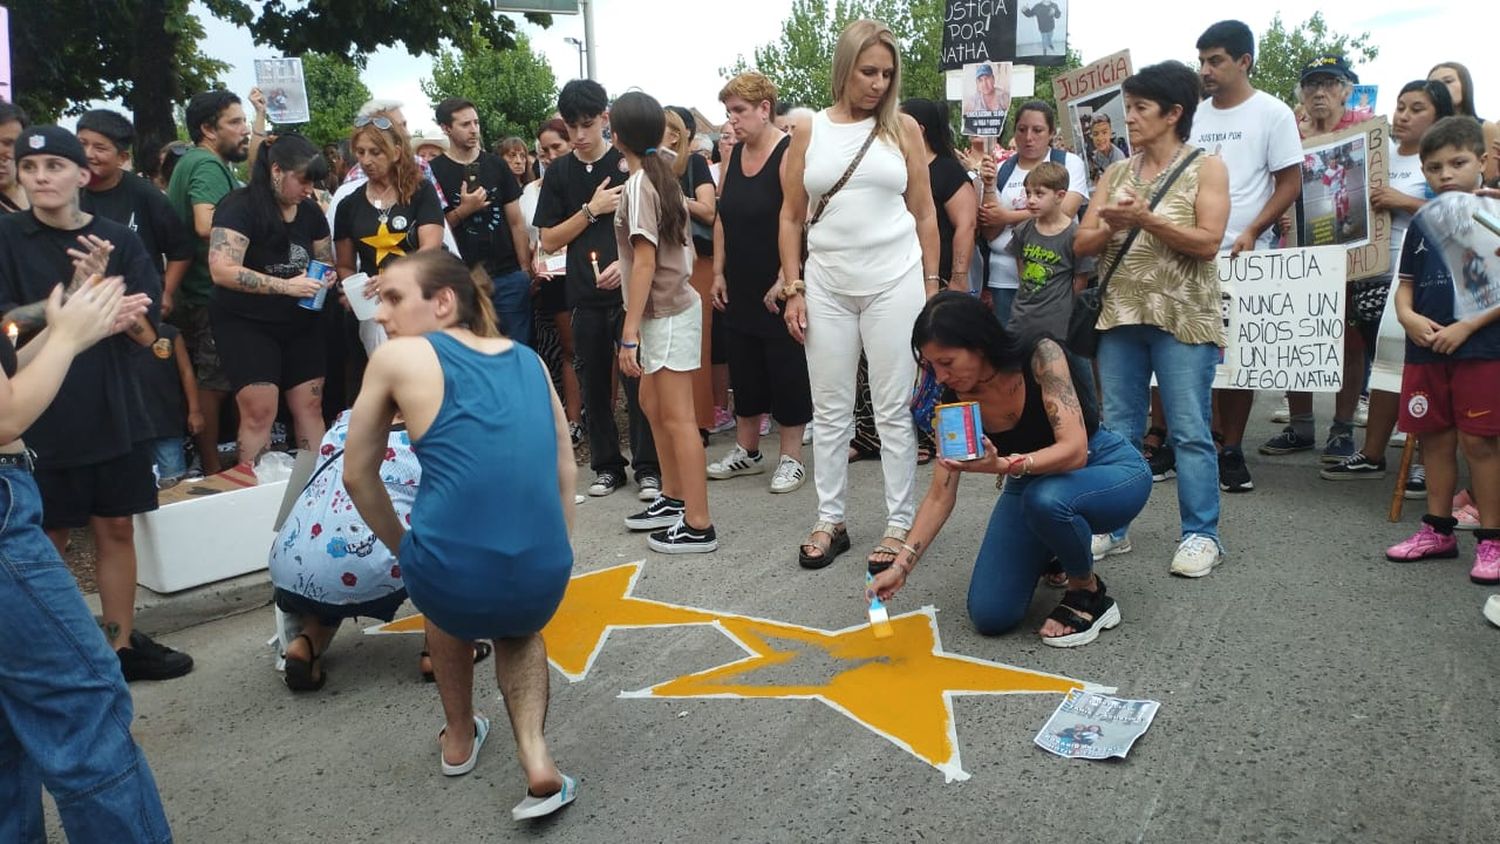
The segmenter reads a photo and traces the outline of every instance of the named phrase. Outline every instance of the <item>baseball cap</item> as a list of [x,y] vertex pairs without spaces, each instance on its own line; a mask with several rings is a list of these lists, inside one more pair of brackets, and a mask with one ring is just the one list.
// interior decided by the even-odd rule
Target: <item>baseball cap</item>
[[1340,55],[1329,54],[1316,58],[1305,65],[1300,75],[1299,83],[1305,81],[1312,76],[1322,74],[1332,75],[1352,83],[1358,83],[1358,76],[1350,68],[1344,57]]
[[990,63],[980,63],[976,70],[976,79],[987,76],[994,77],[994,71]]
[[18,163],[28,156],[45,154],[65,158],[84,168],[88,168],[88,162],[81,144],[73,133],[54,125],[41,125],[30,127],[22,132],[15,144],[14,160]]

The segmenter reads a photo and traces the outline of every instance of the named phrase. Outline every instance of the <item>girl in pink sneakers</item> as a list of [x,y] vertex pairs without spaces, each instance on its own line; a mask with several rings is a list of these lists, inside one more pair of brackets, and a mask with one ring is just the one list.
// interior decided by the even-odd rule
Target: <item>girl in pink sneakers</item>
[[[1455,318],[1455,270],[1444,257],[1442,232],[1432,230],[1431,218],[1419,214],[1412,222],[1403,243],[1395,302],[1399,321],[1407,333],[1406,360],[1401,392],[1400,427],[1418,438],[1426,461],[1428,510],[1416,535],[1386,550],[1387,559],[1403,562],[1459,556],[1451,505],[1457,478],[1457,447],[1462,446],[1471,468],[1473,497],[1480,516],[1475,557],[1470,576],[1475,583],[1500,584],[1500,390],[1500,307],[1460,320]],[[1485,146],[1481,126],[1470,117],[1454,116],[1437,121],[1424,135],[1419,148],[1423,171],[1431,188],[1438,194],[1454,192],[1472,193],[1480,186]]]

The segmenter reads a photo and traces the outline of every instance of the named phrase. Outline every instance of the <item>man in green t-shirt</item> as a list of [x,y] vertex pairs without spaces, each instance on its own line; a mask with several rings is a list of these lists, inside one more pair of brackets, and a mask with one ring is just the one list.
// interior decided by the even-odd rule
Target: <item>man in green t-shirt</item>
[[186,124],[195,147],[183,156],[173,172],[167,193],[172,207],[196,236],[197,246],[194,260],[177,288],[164,291],[163,312],[179,328],[194,365],[199,386],[200,405],[205,422],[202,432],[195,437],[205,475],[221,471],[217,449],[220,409],[230,386],[221,368],[210,327],[207,307],[213,286],[208,265],[208,241],[215,207],[224,196],[241,185],[228,164],[247,159],[251,132],[240,98],[229,91],[213,90],[192,96],[186,110]]

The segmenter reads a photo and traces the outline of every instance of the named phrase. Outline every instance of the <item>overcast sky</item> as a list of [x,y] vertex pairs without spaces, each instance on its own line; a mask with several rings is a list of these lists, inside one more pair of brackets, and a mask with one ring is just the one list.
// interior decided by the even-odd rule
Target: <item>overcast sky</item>
[[[718,69],[776,37],[793,0],[754,0],[748,3],[689,3],[684,0],[594,0],[598,78],[612,94],[637,86],[666,103],[695,106],[714,120],[723,115],[716,95],[723,82]],[[1332,28],[1343,33],[1369,31],[1382,51],[1377,61],[1357,67],[1362,82],[1380,86],[1379,110],[1389,115],[1395,91],[1406,82],[1422,76],[1438,61],[1455,60],[1468,64],[1476,79],[1478,112],[1483,116],[1500,117],[1500,53],[1474,4],[1447,0],[1426,8],[1394,0],[1324,0],[1319,5]],[[1300,22],[1309,6],[1284,0],[1262,0],[1234,5],[1168,0],[1140,4],[1110,0],[1070,0],[1070,42],[1088,61],[1128,47],[1137,67],[1167,58],[1193,59],[1194,43],[1202,30],[1232,9],[1259,34],[1279,8],[1288,22]],[[403,100],[412,129],[437,134],[418,80],[430,76],[431,59],[385,48],[370,57],[364,81],[375,95]],[[233,65],[224,82],[243,96],[253,84],[252,58],[274,57],[274,51],[251,44],[249,33],[211,17],[196,2],[193,8],[205,22],[207,52]],[[578,16],[555,16],[553,27],[543,29],[521,22],[536,48],[549,59],[560,84],[578,74],[578,52],[565,38],[583,38],[583,23]]]

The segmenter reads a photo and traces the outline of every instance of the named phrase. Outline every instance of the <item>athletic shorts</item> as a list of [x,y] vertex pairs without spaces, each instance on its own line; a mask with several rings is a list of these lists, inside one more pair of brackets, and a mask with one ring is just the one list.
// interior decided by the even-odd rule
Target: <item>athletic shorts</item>
[[168,320],[178,328],[188,350],[199,388],[212,391],[227,392],[230,388],[230,383],[221,365],[215,337],[211,324],[207,305],[191,305],[178,304]]
[[212,326],[222,364],[230,385],[235,392],[251,384],[273,384],[284,392],[312,380],[324,378],[326,373],[326,348],[322,334],[324,323],[315,312],[306,311],[285,322],[269,322],[247,319],[220,307],[211,305]]
[[1456,428],[1460,432],[1475,436],[1491,437],[1500,436],[1500,371],[1500,360],[1455,360],[1426,363],[1406,363],[1403,370],[1399,424],[1401,430],[1412,434],[1437,433]]
[[149,441],[136,444],[128,454],[99,463],[63,468],[49,468],[43,463],[38,463],[34,475],[42,500],[44,530],[81,528],[87,526],[91,517],[118,518],[157,510],[157,488],[152,469],[154,452]]
[[813,409],[805,348],[785,331],[769,336],[745,333],[728,326],[725,332],[730,381],[734,392],[735,415],[742,417],[756,417],[769,412],[780,426],[804,425],[812,420]]
[[693,372],[702,366],[702,338],[703,324],[702,301],[695,294],[693,304],[678,314],[667,317],[643,319],[640,331],[639,359],[644,375],[664,369],[680,372]]

